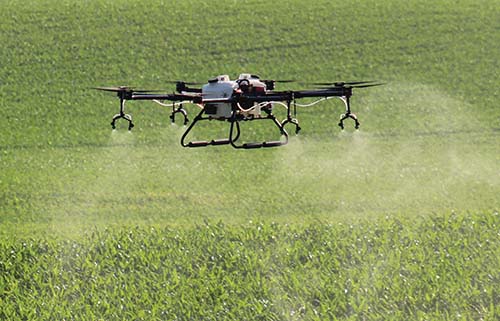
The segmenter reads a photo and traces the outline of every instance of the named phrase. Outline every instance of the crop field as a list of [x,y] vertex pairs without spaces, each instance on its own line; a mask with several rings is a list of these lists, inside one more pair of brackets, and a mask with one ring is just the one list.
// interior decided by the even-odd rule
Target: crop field
[[[0,320],[496,320],[500,319],[500,111],[498,103],[500,83],[500,2],[496,0],[420,1],[283,1],[43,0],[35,1],[3,0],[0,21]],[[227,74],[233,78],[246,71],[268,79],[296,79],[295,83],[277,85],[279,90],[304,88],[306,82],[373,80],[384,82],[384,86],[355,90],[351,104],[362,125],[355,131],[351,122],[344,132],[336,126],[344,104],[337,99],[297,110],[302,132],[281,148],[243,151],[224,146],[190,149],[180,147],[183,124],[170,125],[169,109],[149,102],[128,102],[127,109],[137,126],[129,133],[124,122],[113,132],[109,124],[119,107],[117,98],[90,87],[127,85],[173,92],[172,80],[204,81],[219,74]],[[205,139],[227,134],[228,124],[211,122],[197,127],[194,136]],[[268,136],[266,127],[243,124],[250,136]],[[197,109],[188,109],[192,120]]]

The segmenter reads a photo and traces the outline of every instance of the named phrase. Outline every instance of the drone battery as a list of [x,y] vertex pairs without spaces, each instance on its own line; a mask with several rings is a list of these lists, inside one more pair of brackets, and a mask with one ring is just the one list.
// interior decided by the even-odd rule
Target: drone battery
[[205,114],[213,116],[217,115],[218,108],[216,104],[212,103],[209,103],[205,104]]

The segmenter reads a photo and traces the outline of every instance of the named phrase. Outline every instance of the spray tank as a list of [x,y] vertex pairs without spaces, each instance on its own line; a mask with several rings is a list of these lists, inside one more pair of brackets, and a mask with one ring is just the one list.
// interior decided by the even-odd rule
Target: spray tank
[[[238,88],[238,84],[234,81],[231,81],[227,75],[220,75],[213,79],[210,79],[207,84],[202,87],[202,93],[203,99],[213,99],[228,98],[232,96],[234,90]],[[207,103],[205,106],[205,113],[210,117],[218,119],[227,119],[231,117],[232,112],[231,103]]]

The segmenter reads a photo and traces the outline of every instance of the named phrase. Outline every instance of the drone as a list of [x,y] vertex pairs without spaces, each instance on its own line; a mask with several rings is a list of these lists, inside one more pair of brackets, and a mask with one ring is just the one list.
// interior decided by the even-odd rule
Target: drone
[[[221,75],[208,80],[206,84],[192,82],[178,81],[169,81],[177,86],[174,93],[164,93],[154,90],[144,90],[126,86],[114,87],[94,87],[93,89],[116,93],[120,101],[120,111],[112,118],[111,127],[116,130],[116,120],[123,119],[128,121],[128,129],[131,130],[134,126],[131,115],[125,113],[125,102],[131,100],[150,100],[162,106],[172,108],[170,119],[173,124],[177,115],[182,116],[186,129],[181,138],[180,142],[183,147],[198,147],[228,145],[238,149],[250,149],[282,146],[288,143],[289,135],[284,126],[289,125],[295,126],[295,133],[298,134],[301,128],[297,119],[297,107],[309,107],[326,100],[333,98],[338,98],[345,104],[345,112],[340,116],[339,127],[343,130],[345,121],[349,119],[354,120],[354,127],[358,129],[360,124],[356,115],[351,112],[350,99],[355,88],[365,88],[383,85],[382,83],[371,81],[337,82],[328,82],[312,83],[315,89],[275,91],[275,83],[289,83],[295,80],[270,80],[262,79],[256,75],[243,73],[235,80],[231,80],[228,75]],[[240,123],[250,121],[261,121],[268,120],[279,131],[280,139],[261,142],[240,142],[241,130]],[[215,121],[229,122],[229,131],[227,137],[215,139],[191,141],[187,139],[193,128],[202,121]],[[190,121],[184,105],[193,104],[201,108],[188,127]],[[286,118],[280,121],[273,112],[277,107],[284,107],[286,111]],[[302,104],[297,102],[305,98],[317,98],[313,102]]]

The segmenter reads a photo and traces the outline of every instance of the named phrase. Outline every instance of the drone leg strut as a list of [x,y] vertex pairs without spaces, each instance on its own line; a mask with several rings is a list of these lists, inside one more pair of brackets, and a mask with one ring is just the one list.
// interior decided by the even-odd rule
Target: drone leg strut
[[[181,145],[184,147],[203,147],[211,145],[225,145],[230,144],[231,140],[232,139],[214,139],[210,141],[191,141],[187,143],[185,142],[186,138],[196,123],[202,120],[211,120],[210,118],[206,118],[202,116],[206,109],[202,109],[198,115],[196,116],[191,124],[184,133],[181,138]],[[239,127],[237,133],[237,134],[234,140],[237,140],[239,137]]]
[[[291,101],[288,101],[287,104],[287,118],[281,123],[281,127],[285,128],[284,127],[286,124],[290,123],[294,125],[295,125],[295,133],[297,134],[300,132],[301,128],[299,125],[298,120],[291,115]],[[296,118],[296,106],[295,99],[293,100],[294,106],[294,115]]]
[[185,139],[189,133],[198,121],[202,119],[202,115],[204,111],[203,108],[197,116],[196,116],[191,124],[184,133],[181,138],[181,145],[184,147],[198,147],[207,146],[209,142],[196,142],[198,141],[193,142],[185,143]]
[[[244,143],[238,146],[235,142],[240,135],[240,131],[241,131],[239,122],[241,121],[236,118],[236,111],[234,111],[232,116],[230,120],[231,126],[229,140],[231,144],[234,148],[241,149],[253,149],[265,147],[275,147],[284,145],[288,143],[288,134],[281,123],[277,120],[275,116],[271,114],[264,118],[256,118],[253,120],[262,120],[269,119],[273,120],[274,124],[279,128],[281,135],[285,137],[285,141],[279,140],[274,141],[254,142]],[[233,131],[236,126],[237,134],[236,138],[233,138]]]

